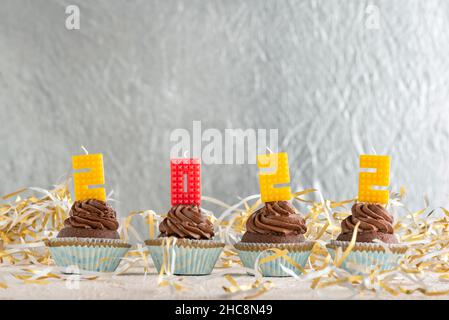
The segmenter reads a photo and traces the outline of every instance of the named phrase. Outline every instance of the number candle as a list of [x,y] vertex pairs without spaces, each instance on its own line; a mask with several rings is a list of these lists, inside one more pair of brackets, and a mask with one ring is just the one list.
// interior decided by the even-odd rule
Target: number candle
[[201,173],[200,160],[195,158],[188,159],[171,159],[171,202],[172,206],[183,204],[184,205],[200,205],[201,201]]
[[373,189],[373,187],[388,187],[390,182],[390,156],[364,155],[360,155],[360,168],[368,169],[376,169],[376,172],[360,172],[359,181],[359,186],[358,201],[363,202],[387,204],[389,200],[389,191],[385,190]]
[[284,152],[285,153],[274,153],[263,155],[258,155],[257,158],[258,167],[261,169],[271,169],[268,171],[259,171],[259,178],[261,197],[262,202],[287,201],[292,198],[291,189],[290,185],[281,187],[276,186],[282,184],[289,184],[290,180],[288,160],[288,154]]
[[74,182],[75,200],[80,201],[90,199],[98,199],[96,200],[106,201],[106,193],[105,188],[100,187],[90,188],[90,186],[97,186],[105,184],[103,161],[103,154],[89,154],[87,155],[78,155],[72,157],[72,165],[74,170],[88,170],[86,171],[74,173]]

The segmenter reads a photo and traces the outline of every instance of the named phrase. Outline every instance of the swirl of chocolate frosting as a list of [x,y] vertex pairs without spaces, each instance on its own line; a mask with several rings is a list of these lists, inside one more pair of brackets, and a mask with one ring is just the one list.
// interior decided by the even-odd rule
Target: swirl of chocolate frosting
[[70,216],[64,221],[64,225],[67,227],[91,229],[112,230],[114,231],[118,229],[119,224],[116,218],[116,211],[106,203],[102,201],[94,199],[87,199],[89,200],[77,201],[75,202],[72,207],[69,214]]
[[195,205],[176,205],[171,208],[166,218],[160,223],[159,229],[161,233],[160,236],[174,236],[178,238],[197,239],[211,239],[214,235],[214,225],[208,220],[206,216],[202,215],[200,207]]
[[382,205],[378,204],[362,203],[357,203],[353,205],[352,210],[352,215],[343,220],[341,224],[342,230],[342,234],[348,233],[352,233],[357,223],[360,222],[358,233],[375,232],[379,232],[387,234],[394,234],[393,223],[393,218]]
[[295,208],[288,201],[278,201],[276,202],[268,202],[261,208],[252,214],[249,218],[246,224],[246,228],[248,232],[259,234],[278,234],[282,235],[305,234],[307,230],[304,219],[300,216]]

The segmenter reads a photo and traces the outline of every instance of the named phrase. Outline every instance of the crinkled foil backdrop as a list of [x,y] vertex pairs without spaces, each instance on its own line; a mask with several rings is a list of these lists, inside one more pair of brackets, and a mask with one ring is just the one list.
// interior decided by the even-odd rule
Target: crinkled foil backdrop
[[[169,134],[176,128],[191,129],[193,120],[202,120],[202,128],[279,128],[280,149],[289,153],[294,191],[316,186],[329,199],[347,199],[356,195],[358,153],[375,151],[392,155],[392,188],[397,191],[401,185],[407,186],[409,207],[418,209],[423,207],[423,196],[428,195],[432,207],[447,206],[449,190],[449,90],[449,2],[442,0],[318,1],[176,1],[172,0],[130,1],[113,0],[93,1],[2,0],[0,14],[0,142],[1,194],[32,185],[41,187],[53,183],[70,170],[70,156],[85,146],[92,152],[104,152],[109,191],[114,188],[119,212],[124,216],[130,211],[150,208],[163,212],[169,207]],[[255,165],[204,165],[203,170],[203,193],[233,204],[238,197],[258,192]],[[78,4],[81,11],[81,30],[70,31],[65,28],[65,7],[70,4]],[[379,29],[367,28],[367,7],[371,3],[379,8]]]

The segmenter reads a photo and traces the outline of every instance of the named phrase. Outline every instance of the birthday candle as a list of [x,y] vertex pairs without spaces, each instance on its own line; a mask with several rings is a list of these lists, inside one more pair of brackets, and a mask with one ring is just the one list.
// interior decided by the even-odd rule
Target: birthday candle
[[200,205],[201,201],[201,173],[200,160],[195,158],[187,158],[183,159],[171,159],[171,202],[172,206],[179,205]]
[[89,188],[92,186],[97,186],[105,184],[103,161],[103,154],[88,154],[86,155],[77,155],[72,157],[72,162],[73,170],[88,170],[86,171],[74,173],[74,184],[75,200],[80,201],[90,199],[95,199],[103,201],[106,201],[106,193],[105,188],[101,187]]
[[290,185],[281,187],[277,187],[277,185],[290,183],[289,167],[288,162],[288,154],[284,152],[285,153],[274,153],[256,156],[259,169],[269,169],[269,171],[259,171],[259,178],[261,197],[262,202],[287,201],[292,198],[291,189]]
[[389,200],[389,190],[383,190],[373,189],[373,187],[388,187],[390,182],[390,156],[366,155],[360,155],[360,168],[369,169],[375,169],[375,172],[360,172],[359,181],[359,186],[358,201],[363,202],[387,204]]

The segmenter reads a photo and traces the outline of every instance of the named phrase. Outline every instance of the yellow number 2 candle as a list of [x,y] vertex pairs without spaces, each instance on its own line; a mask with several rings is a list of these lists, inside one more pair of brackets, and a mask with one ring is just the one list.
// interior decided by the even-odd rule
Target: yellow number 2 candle
[[97,186],[105,184],[103,161],[103,154],[89,154],[87,155],[81,155],[73,156],[72,159],[73,170],[88,170],[86,171],[74,173],[74,184],[75,200],[80,201],[90,199],[95,199],[103,201],[106,201],[106,193],[105,188],[100,187],[90,188],[92,186]]
[[360,172],[359,181],[359,186],[358,201],[361,202],[376,203],[387,204],[389,200],[389,190],[377,190],[372,187],[388,187],[390,182],[390,156],[364,155],[360,155],[360,168],[367,169],[376,169],[376,172]]
[[290,180],[288,160],[288,153],[270,153],[272,154],[260,155],[257,156],[257,161],[259,169],[270,169],[270,171],[261,171],[259,174],[259,178],[261,197],[262,202],[287,201],[292,198],[291,189],[290,185],[281,187],[276,187],[276,185],[285,184],[289,184]]

